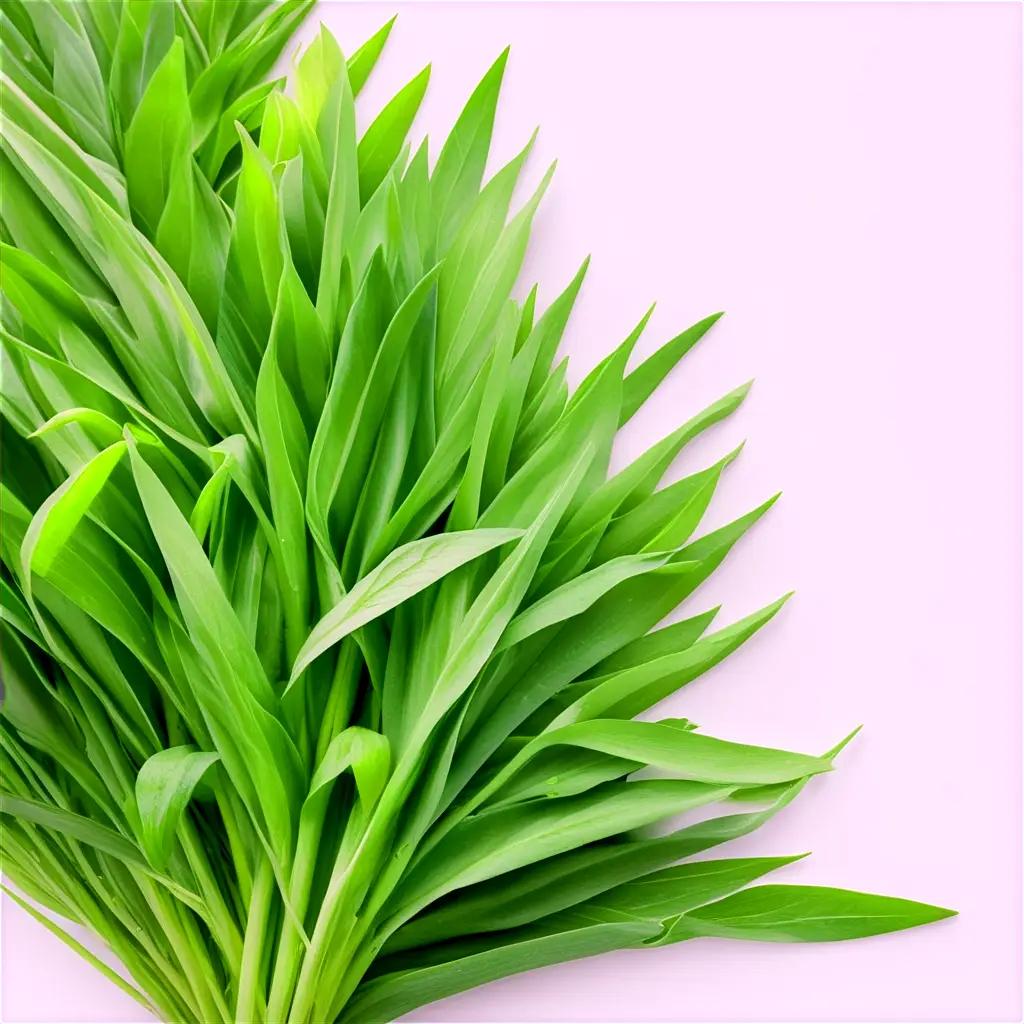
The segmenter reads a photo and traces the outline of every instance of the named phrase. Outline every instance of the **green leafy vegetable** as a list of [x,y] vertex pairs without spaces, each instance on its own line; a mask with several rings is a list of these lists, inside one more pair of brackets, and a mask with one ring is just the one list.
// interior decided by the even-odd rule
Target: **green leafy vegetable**
[[[721,316],[707,317],[628,366],[651,309],[573,391],[558,350],[590,261],[545,309],[516,290],[535,216],[552,176],[529,166],[532,138],[485,182],[507,51],[490,65],[433,161],[413,128],[431,76],[428,65],[373,113],[356,104],[393,28],[390,20],[348,57],[325,30],[294,61],[290,79],[266,79],[313,0],[7,1],[0,16],[3,204],[0,218],[3,487],[0,544],[0,634],[4,687],[0,718],[0,855],[20,905],[150,1011],[171,1022],[290,1024],[382,1021],[475,984],[575,957],[709,936],[776,941],[849,939],[937,921],[951,912],[905,900],[809,886],[747,885],[796,858],[692,859],[761,826],[833,764],[846,740],[821,757],[715,738],[685,719],[636,720],[735,651],[778,614],[787,597],[710,632],[717,608],[659,627],[709,577],[776,499],[710,532],[700,525],[738,449],[664,487],[662,478],[685,445],[740,408],[745,384],[680,424],[620,472],[608,476],[615,435]],[[86,950],[39,907],[85,926],[103,939],[131,978]],[[636,830],[706,808],[667,834]],[[528,179],[527,200],[510,213],[515,191]]]

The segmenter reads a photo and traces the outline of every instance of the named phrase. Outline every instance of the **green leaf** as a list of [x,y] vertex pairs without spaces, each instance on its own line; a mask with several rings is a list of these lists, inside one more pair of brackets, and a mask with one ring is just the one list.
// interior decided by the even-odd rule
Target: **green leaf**
[[128,0],[120,5],[120,21],[112,55],[109,86],[111,101],[122,128],[128,126],[150,79],[174,41],[174,9],[169,5],[155,4],[133,0]]
[[503,635],[498,651],[511,647],[537,632],[584,612],[612,588],[629,579],[664,566],[671,557],[672,552],[656,552],[651,554],[627,556],[607,562],[579,576],[541,598],[517,616]]
[[713,497],[723,470],[740,453],[739,447],[713,466],[684,478],[656,492],[628,512],[612,521],[593,554],[593,561],[600,562],[636,551],[648,551],[680,546],[688,540],[699,524]]
[[792,863],[805,855],[792,856],[709,860],[667,868],[619,886],[584,904],[585,908],[595,907],[605,911],[615,911],[645,920],[662,920],[687,912],[733,892],[765,874]]
[[314,0],[285,0],[269,8],[262,17],[248,22],[202,71],[190,89],[190,100],[193,116],[193,147],[200,145],[215,128],[222,112],[256,83],[272,66],[292,34],[312,8]]
[[[590,720],[553,728],[532,741],[496,779],[503,779],[530,757],[551,746],[565,744],[637,761],[694,781],[741,785],[767,785],[790,781],[832,769],[830,760],[790,752],[729,742],[691,731],[684,731],[655,722]],[[495,779],[487,789],[497,789],[499,783]]]
[[492,65],[471,96],[441,150],[431,178],[432,204],[435,211],[435,224],[439,239],[439,251],[444,251],[467,212],[468,204],[478,191],[488,156],[498,96],[509,52],[507,48]]
[[512,361],[518,315],[515,305],[509,303],[495,328],[497,339],[486,372],[485,387],[481,400],[480,414],[475,424],[464,476],[455,498],[448,524],[454,528],[468,528],[478,521],[487,453],[490,445],[497,409]]
[[140,866],[146,865],[141,851],[129,840],[113,830],[81,815],[33,800],[0,794],[0,814],[6,814],[59,832],[70,838],[83,843],[128,864]]
[[482,266],[492,253],[505,226],[509,205],[523,166],[532,148],[535,139],[531,138],[525,147],[491,178],[475,200],[465,222],[446,254],[438,289],[438,351],[442,363],[446,362],[456,332],[475,290]]
[[449,902],[439,903],[400,928],[385,947],[388,952],[427,945],[477,931],[497,931],[517,927],[569,908],[689,856],[754,831],[792,801],[807,781],[802,780],[789,784],[771,805],[760,811],[716,817],[677,830],[667,835],[578,848],[462,890]]
[[428,65],[392,98],[369,127],[358,144],[359,186],[361,200],[364,205],[379,186],[397,158],[424,96],[430,76],[430,65]]
[[527,398],[533,393],[532,381],[536,373],[540,379],[545,374],[560,340],[589,265],[586,259],[568,286],[551,304],[543,315],[529,331],[527,338],[517,350],[504,392],[499,401],[484,471],[482,491],[485,499],[493,499],[507,479],[508,464],[518,423]]
[[766,885],[752,888],[699,908],[681,917],[661,941],[668,942],[702,936],[711,936],[781,942],[796,941],[835,941],[876,935],[934,922],[955,915],[955,911],[908,900],[827,887],[791,885]]
[[[99,267],[123,308],[124,316],[138,336],[148,338],[147,360],[139,365],[139,372],[146,375],[155,392],[170,392],[182,410],[175,423],[193,438],[200,433],[191,411],[207,415],[212,423],[229,429],[248,424],[231,379],[188,294],[159,255],[136,230],[56,162],[35,140],[12,125],[7,125],[7,140],[13,143],[19,165],[33,178],[55,215],[85,256]],[[107,308],[104,328],[123,327]],[[91,307],[94,316],[101,314],[102,307],[95,303]],[[123,347],[118,356],[138,356]],[[169,379],[156,383],[162,373]]]
[[147,517],[170,573],[183,618],[190,632],[209,657],[226,669],[229,676],[236,679],[265,706],[272,706],[274,699],[269,685],[246,635],[194,533],[134,443],[128,442],[132,470]]
[[[0,714],[34,746],[42,750],[56,752],[71,765],[81,760],[76,748],[81,745],[81,737],[74,723],[33,660],[28,647],[5,626],[10,616],[7,604],[9,592],[5,585],[4,621],[2,655],[4,678],[3,702],[0,706]],[[37,634],[37,640],[41,645],[43,638]],[[25,624],[34,629],[26,619]]]
[[[15,124],[32,134],[50,152],[102,199],[120,212],[127,213],[128,204],[123,180],[112,168],[88,154],[55,123],[19,86],[4,75],[0,75],[4,88],[4,114],[6,124]],[[13,184],[5,173],[5,188],[8,200],[13,199]],[[15,209],[9,201],[4,208],[5,219],[14,215]]]
[[114,164],[113,135],[102,75],[94,53],[83,28],[59,17],[52,20],[52,27],[58,30],[53,57],[53,95],[60,104],[84,149],[103,160]]
[[521,531],[504,529],[474,530],[431,537],[410,543],[396,550],[357,584],[314,628],[299,652],[291,672],[292,683],[321,654],[349,634],[400,604],[466,563],[521,536]]
[[73,424],[83,427],[107,445],[113,445],[121,441],[123,429],[114,419],[102,412],[94,409],[81,407],[73,407],[58,412],[29,435],[29,437],[44,437],[50,433]]
[[333,82],[319,119],[319,134],[324,150],[324,159],[330,182],[325,215],[323,254],[316,296],[316,309],[325,332],[333,335],[342,296],[342,264],[348,241],[355,229],[360,207],[359,188],[359,170],[353,90],[343,67]]
[[[559,923],[539,932],[512,933],[499,942],[480,943],[467,949],[453,949],[448,954],[452,959],[383,975],[362,986],[342,1018],[344,1024],[358,1024],[390,1021],[416,1007],[504,977],[557,963],[569,961],[640,944],[657,932],[655,926],[640,922],[597,923],[581,921]],[[442,946],[438,953],[443,956],[446,952]]]
[[241,134],[242,158],[234,206],[235,212],[228,262],[225,297],[232,300],[252,333],[252,348],[247,355],[254,368],[258,365],[261,345],[268,334],[285,263],[277,190],[269,160],[257,148],[245,132]]
[[449,793],[456,794],[513,731],[565,686],[626,645],[641,636],[678,605],[722,561],[735,542],[765,511],[769,503],[681,550],[673,558],[679,562],[623,582],[602,597],[582,615],[537,635],[525,644],[508,652],[509,660],[497,668],[476,697],[473,719],[481,724],[467,736],[449,781]]
[[674,814],[721,800],[729,794],[731,788],[686,781],[653,780],[629,783],[611,783],[580,796],[496,810],[470,818],[454,828],[414,866],[393,902],[404,918],[447,893],[589,843],[647,825]]
[[717,313],[700,321],[665,344],[625,378],[620,424],[626,424],[656,389],[668,374],[721,317],[723,313]]
[[551,165],[533,194],[503,231],[479,271],[477,279],[448,345],[439,347],[441,387],[439,398],[442,418],[446,416],[451,407],[466,393],[484,360],[486,350],[476,341],[491,333],[518,277],[526,252],[534,216],[554,173],[555,166]]
[[165,868],[173,850],[178,826],[196,787],[211,767],[220,759],[218,754],[195,750],[191,745],[166,748],[151,756],[141,767],[135,784],[135,796],[141,828],[140,840],[150,863],[159,871]]
[[191,120],[186,79],[184,53],[181,39],[176,39],[151,78],[125,135],[124,167],[130,202],[150,236],[154,237],[172,186],[172,175],[181,168],[180,158],[189,148],[191,133]]
[[592,677],[598,677],[620,669],[631,668],[686,649],[700,638],[715,618],[720,608],[716,607],[709,611],[660,628],[644,635],[623,647],[597,664],[592,672]]
[[[305,481],[308,469],[308,442],[299,411],[277,364],[278,354],[276,338],[272,338],[262,363],[256,389],[256,411],[264,452],[271,507],[275,530],[269,536],[281,579],[285,624],[287,657],[293,658],[308,627],[309,587],[309,558],[303,498]],[[196,520],[194,511],[191,525],[195,528]],[[312,324],[319,327],[314,315]]]
[[27,578],[32,571],[45,577],[56,557],[100,493],[114,469],[124,455],[127,447],[124,441],[118,441],[102,451],[70,477],[43,503],[34,515],[26,533],[21,550],[21,568]]
[[388,21],[364,43],[359,47],[348,61],[348,74],[353,94],[357,97],[370,75],[378,60],[393,27],[397,16]]
[[325,25],[321,25],[314,39],[301,53],[295,65],[294,84],[297,105],[311,127],[316,127],[328,96],[338,79],[344,59],[336,40]]
[[219,117],[216,129],[196,152],[196,156],[206,178],[211,182],[217,181],[230,154],[239,144],[237,124],[241,123],[250,133],[261,125],[268,99],[282,87],[284,79],[276,79],[269,82],[259,83],[240,95]]
[[581,538],[592,538],[583,551],[589,557],[614,515],[621,517],[638,507],[653,494],[660,480],[683,448],[705,430],[730,415],[741,405],[751,386],[746,384],[724,396],[658,442],[616,475],[601,483],[578,509],[566,527],[562,543],[564,547]]
[[[566,689],[566,694],[577,698],[551,724],[557,726],[600,716],[630,718],[647,709],[721,662],[776,615],[790,594],[725,628],[680,649],[662,653],[663,647],[643,646],[644,640],[638,642],[629,658],[634,664],[623,662],[624,649],[598,667],[611,668],[622,665],[621,669],[592,677]],[[648,651],[654,656],[640,661]],[[658,634],[651,634],[651,640],[658,639]]]
[[454,478],[461,460],[472,443],[474,429],[486,388],[487,375],[481,374],[451,419],[439,433],[417,478],[377,539],[365,561],[373,564],[379,561],[388,550],[408,538],[422,534],[435,520],[450,500],[456,485]]
[[212,331],[216,330],[221,302],[230,236],[230,222],[224,205],[188,154],[182,152],[172,170],[170,186],[154,238],[156,246],[193,297],[207,327]]
[[[349,529],[395,381],[435,282],[438,269],[435,265],[414,287],[390,320],[368,367],[355,366],[351,375],[343,374],[344,364],[340,359],[324,411],[324,417],[314,441],[314,451],[320,456],[323,467],[318,482],[327,485],[319,500],[333,503],[333,524],[338,531]],[[325,457],[319,443],[333,439],[336,446],[334,455]],[[360,389],[359,398],[350,416],[348,390]],[[378,306],[377,314],[386,311]]]
[[324,790],[339,776],[347,770],[352,770],[360,800],[367,813],[375,806],[387,779],[390,767],[390,752],[386,738],[377,733],[357,727],[352,727],[343,731],[331,742],[312,777],[305,813],[308,808],[308,802],[325,796]]
[[426,735],[465,692],[493,652],[500,637],[522,599],[550,536],[581,481],[592,458],[592,451],[587,447],[578,457],[560,486],[549,499],[532,525],[519,542],[514,552],[501,565],[467,611],[462,630],[433,688],[423,717],[418,724],[419,733]]

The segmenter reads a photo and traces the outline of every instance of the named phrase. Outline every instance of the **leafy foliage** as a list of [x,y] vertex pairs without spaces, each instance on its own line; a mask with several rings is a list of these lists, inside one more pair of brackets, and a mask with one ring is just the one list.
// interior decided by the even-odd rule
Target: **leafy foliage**
[[[746,387],[723,397],[608,479],[612,439],[718,317],[701,320],[630,371],[626,365],[648,317],[570,394],[555,356],[587,266],[543,312],[514,291],[549,171],[519,211],[509,211],[531,144],[483,183],[505,54],[484,75],[434,162],[406,142],[430,74],[418,72],[357,138],[355,100],[382,51],[390,23],[347,59],[325,31],[297,59],[289,85],[265,79],[312,0],[7,2],[0,13],[3,48],[3,525],[0,606],[5,694],[0,729],[4,870],[28,897],[99,934],[131,972],[122,979],[31,906],[54,932],[166,1021],[380,1021],[460,989],[521,970],[608,950],[712,935],[775,941],[845,939],[933,921],[950,912],[902,900],[806,886],[744,886],[793,858],[681,861],[759,827],[835,759],[716,740],[684,720],[633,720],[733,652],[777,613],[782,600],[710,634],[714,610],[656,627],[709,576],[772,502],[694,540],[721,475],[737,453],[659,490],[665,472],[686,443],[740,406]],[[720,814],[659,837],[635,830],[733,797],[761,801],[762,809]]]

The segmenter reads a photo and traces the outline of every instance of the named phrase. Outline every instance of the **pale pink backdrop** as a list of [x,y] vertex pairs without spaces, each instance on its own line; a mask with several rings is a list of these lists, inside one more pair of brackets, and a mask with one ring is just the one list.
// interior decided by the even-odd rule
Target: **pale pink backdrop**
[[[528,274],[548,300],[589,251],[594,261],[566,345],[573,381],[624,336],[652,298],[660,302],[639,354],[713,310],[729,313],[629,428],[619,458],[629,458],[717,396],[755,375],[757,383],[742,412],[688,452],[676,471],[697,467],[749,437],[710,517],[716,525],[782,488],[785,497],[689,606],[695,610],[723,602],[722,622],[742,615],[794,587],[798,596],[756,642],[670,704],[717,735],[820,752],[861,721],[866,728],[832,775],[815,783],[797,805],[729,853],[815,852],[778,880],[834,884],[904,895],[959,908],[961,917],[930,928],[856,943],[798,946],[702,941],[651,952],[616,954],[507,979],[416,1012],[417,1021],[1010,1021],[1021,1015],[1021,426],[1020,5],[972,4],[321,4],[303,33],[308,40],[321,18],[349,50],[397,9],[400,17],[363,109],[370,112],[428,60],[435,70],[418,126],[439,142],[477,78],[506,44],[513,45],[495,141],[496,157],[509,158],[538,122],[543,127],[529,168],[533,181],[555,155],[561,163],[538,223]],[[8,902],[4,920],[5,1021],[132,1021],[140,1017],[131,1003]]]

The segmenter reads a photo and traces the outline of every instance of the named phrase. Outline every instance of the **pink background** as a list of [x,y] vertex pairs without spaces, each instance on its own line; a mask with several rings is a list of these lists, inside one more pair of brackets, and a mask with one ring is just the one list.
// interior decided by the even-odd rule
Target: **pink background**
[[[744,455],[729,471],[708,525],[717,525],[782,487],[784,499],[688,606],[695,611],[722,601],[724,623],[795,587],[799,595],[757,641],[669,705],[718,735],[818,752],[862,721],[867,726],[833,775],[814,784],[786,814],[727,852],[760,855],[814,850],[778,880],[833,884],[904,895],[959,908],[960,918],[911,933],[837,945],[783,946],[705,941],[652,952],[616,954],[512,978],[418,1011],[420,1021],[1018,1020],[1021,1013],[1021,421],[1020,5],[1013,4],[337,4],[321,4],[303,35],[325,20],[349,51],[396,8],[401,16],[363,107],[371,112],[422,64],[434,61],[434,76],[418,125],[439,140],[487,63],[508,43],[513,44],[495,144],[497,158],[509,158],[539,121],[543,128],[529,168],[533,181],[556,154],[560,167],[538,222],[528,274],[548,301],[588,251],[595,257],[567,343],[573,381],[624,336],[652,298],[660,300],[639,355],[714,309],[729,313],[629,427],[619,457],[627,459],[722,393],[754,375],[758,382],[742,412],[687,452],[676,472],[698,468],[749,436]],[[137,1021],[136,1007],[9,903],[4,918],[4,1020]]]

